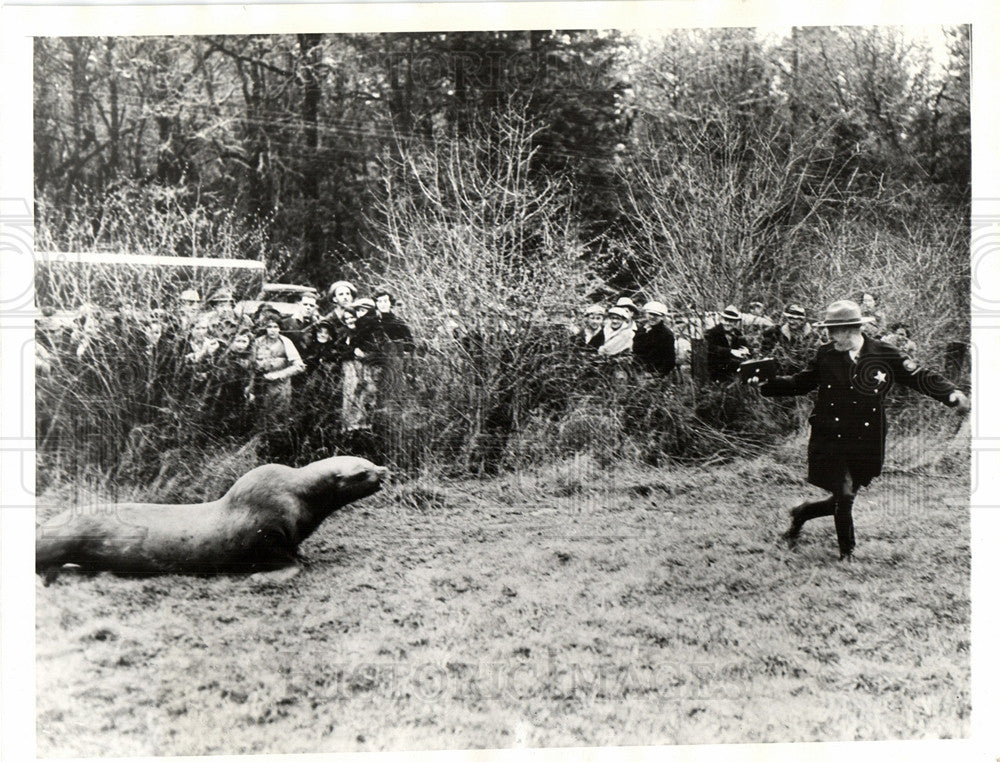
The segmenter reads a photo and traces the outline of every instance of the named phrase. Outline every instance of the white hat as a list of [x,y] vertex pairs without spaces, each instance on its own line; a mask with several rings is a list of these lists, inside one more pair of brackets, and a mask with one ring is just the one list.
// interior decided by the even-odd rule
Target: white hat
[[346,287],[351,292],[352,296],[357,294],[357,290],[353,284],[344,280],[340,280],[331,284],[328,290],[328,294],[332,295],[341,287]]
[[620,307],[616,306],[607,310],[607,316],[618,316],[627,321],[631,319],[632,315],[627,309]]
[[666,316],[669,314],[669,310],[666,305],[661,302],[653,300],[655,301],[650,301],[645,304],[642,309],[646,313],[655,315]]
[[179,297],[180,301],[200,302],[201,298],[197,290],[191,289],[187,289],[182,291]]
[[732,321],[742,321],[742,315],[736,307],[729,304],[721,314],[722,319]]

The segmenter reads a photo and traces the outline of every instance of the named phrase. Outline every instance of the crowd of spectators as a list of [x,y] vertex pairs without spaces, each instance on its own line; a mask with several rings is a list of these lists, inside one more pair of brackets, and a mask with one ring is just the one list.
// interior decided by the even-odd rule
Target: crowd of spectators
[[[396,299],[388,288],[376,288],[363,297],[352,283],[340,279],[323,292],[304,288],[295,309],[284,314],[266,301],[250,312],[238,308],[232,290],[220,287],[203,302],[195,289],[183,290],[171,308],[142,311],[126,299],[111,313],[89,304],[79,309],[69,325],[42,318],[37,334],[36,361],[39,375],[73,377],[85,392],[99,395],[116,389],[135,401],[132,424],[150,423],[167,407],[187,404],[185,414],[221,435],[244,435],[286,428],[300,396],[334,409],[340,434],[371,431],[373,412],[385,398],[406,390],[414,354],[421,354],[428,342],[416,340],[409,326],[395,313]],[[775,321],[766,315],[763,303],[753,302],[743,311],[731,305],[718,312],[669,308],[664,301],[650,300],[640,306],[627,295],[608,306],[593,303],[582,310],[579,325],[568,326],[544,315],[529,315],[531,324],[545,323],[547,339],[614,367],[620,376],[648,375],[678,382],[687,379],[725,385],[733,380],[739,363],[749,358],[774,357],[785,374],[803,367],[824,336],[811,326],[802,305],[788,304]],[[483,325],[469,325],[458,312],[445,313],[438,333],[473,356],[483,346]],[[911,354],[916,348],[904,324],[885,329],[882,314],[874,325],[880,337]],[[488,330],[516,330],[506,323]]]
[[142,314],[132,302],[123,299],[111,314],[91,304],[80,308],[69,325],[54,319],[53,310],[44,310],[36,336],[36,370],[42,376],[62,376],[83,385],[77,392],[99,396],[104,393],[135,400],[133,425],[153,422],[166,408],[183,408],[187,417],[220,435],[237,435],[286,428],[297,393],[337,403],[342,433],[371,429],[370,413],[376,404],[383,377],[398,372],[402,359],[416,348],[408,325],[392,312],[396,300],[387,289],[376,289],[370,297],[358,298],[354,285],[341,280],[330,287],[332,309],[321,315],[316,291],[304,291],[292,314],[285,314],[265,301],[251,315],[238,311],[232,290],[220,287],[204,302],[192,288],[181,292],[173,309],[155,309]]
[[[803,306],[794,303],[787,305],[776,320],[766,315],[763,302],[753,301],[743,311],[731,304],[720,312],[701,312],[692,305],[685,309],[671,310],[662,301],[648,301],[640,309],[630,297],[622,296],[613,306],[589,305],[584,309],[579,326],[574,329],[575,340],[581,347],[605,356],[631,356],[632,362],[644,371],[679,377],[689,374],[700,375],[694,366],[703,361],[703,374],[710,382],[725,383],[732,380],[740,363],[751,358],[774,357],[781,372],[792,373],[804,367],[813,351],[828,338],[825,331],[813,327]],[[869,293],[861,297],[864,313],[872,318],[864,327],[865,333],[912,355],[918,350],[905,323],[895,323],[887,328],[883,312],[875,310],[875,300]]]

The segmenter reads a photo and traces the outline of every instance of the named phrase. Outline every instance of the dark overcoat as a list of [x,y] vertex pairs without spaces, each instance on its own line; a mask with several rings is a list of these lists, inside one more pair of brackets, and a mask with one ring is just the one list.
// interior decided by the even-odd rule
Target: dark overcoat
[[745,348],[750,349],[749,345],[743,336],[738,330],[730,334],[726,332],[724,325],[720,323],[705,332],[704,337],[707,353],[707,367],[710,380],[715,381],[725,381],[734,376],[741,360],[733,356],[731,350]]
[[674,369],[676,362],[675,337],[668,327],[660,323],[649,328],[641,327],[636,333],[633,339],[633,356],[644,369],[667,375]]
[[903,353],[888,344],[865,336],[856,362],[852,362],[847,352],[836,350],[832,342],[820,346],[806,369],[792,376],[778,376],[760,388],[763,396],[803,395],[818,389],[815,405],[810,417],[811,433],[808,448],[808,482],[822,488],[836,492],[840,484],[845,466],[849,470],[855,487],[864,487],[882,472],[887,425],[883,402],[894,383],[899,383],[949,405],[949,397],[956,387],[940,375],[920,367]]

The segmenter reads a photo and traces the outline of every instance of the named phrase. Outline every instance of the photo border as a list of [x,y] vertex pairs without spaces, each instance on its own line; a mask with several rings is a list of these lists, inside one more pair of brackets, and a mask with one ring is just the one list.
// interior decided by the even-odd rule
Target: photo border
[[[24,309],[33,271],[33,258],[8,242],[24,245],[23,206],[30,222],[32,189],[31,36],[98,34],[121,35],[226,33],[351,32],[392,32],[419,29],[642,28],[708,26],[766,26],[911,23],[972,24],[973,230],[1000,236],[1000,165],[998,161],[1000,100],[993,91],[1000,78],[1000,18],[987,3],[832,2],[806,8],[791,2],[681,2],[447,3],[413,5],[363,4],[202,5],[4,6],[0,46],[6,83],[0,99],[0,198],[5,208],[19,208],[12,223],[0,217],[4,240],[0,286],[0,369],[2,373],[0,424],[0,557],[3,563],[0,579],[2,686],[0,755],[13,759],[34,757],[34,741],[22,731],[35,727],[33,509],[34,448],[33,443],[34,389],[32,368],[24,362],[24,347],[34,340],[30,308]],[[973,435],[972,554],[973,645],[972,650],[972,740],[920,742],[876,742],[615,748],[530,751],[531,758],[556,759],[568,754],[613,760],[799,759],[803,756],[882,760],[888,757],[939,759],[945,754],[965,759],[1000,758],[1000,680],[994,646],[1000,639],[996,586],[1000,576],[1000,555],[994,546],[1000,534],[1000,491],[995,482],[977,477],[1000,472],[1000,429],[996,394],[979,394],[979,383],[973,387]],[[997,343],[1000,335],[1000,292],[994,293],[1000,269],[990,247],[972,251],[974,273],[985,273],[973,296],[972,341],[976,348],[972,378],[989,380],[997,377]],[[461,754],[461,759],[522,759],[525,749],[484,752],[380,753],[380,757],[407,759]],[[288,756],[295,759],[354,759],[356,754]],[[262,759],[258,755],[210,759]]]

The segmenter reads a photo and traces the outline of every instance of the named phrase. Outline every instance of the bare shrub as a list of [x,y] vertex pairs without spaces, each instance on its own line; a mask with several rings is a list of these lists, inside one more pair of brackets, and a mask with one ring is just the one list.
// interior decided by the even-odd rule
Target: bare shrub
[[749,106],[708,98],[699,119],[679,112],[671,99],[672,84],[646,95],[649,108],[637,129],[634,150],[619,165],[628,230],[625,238],[610,249],[619,266],[652,294],[665,295],[679,307],[695,301],[704,310],[762,299],[774,315],[790,302],[802,303],[814,320],[831,301],[873,292],[889,323],[907,322],[927,363],[943,364],[948,342],[969,343],[969,211],[959,198],[947,198],[940,188],[886,175],[869,176],[858,169],[860,147],[838,154],[829,149],[836,123],[815,125],[790,135],[784,116],[777,107],[749,116]]
[[573,221],[570,188],[550,177],[538,179],[533,171],[535,130],[523,117],[512,111],[481,126],[469,136],[428,146],[402,147],[397,158],[386,158],[384,193],[373,211],[371,223],[383,242],[384,268],[375,277],[388,283],[410,310],[416,334],[425,337],[424,351],[415,365],[416,394],[422,413],[421,437],[431,449],[444,445],[436,454],[465,468],[495,470],[501,461],[508,437],[524,428],[542,409],[565,408],[566,391],[581,366],[568,344],[568,316],[601,283],[584,261],[584,249]]
[[264,259],[269,253],[263,226],[251,227],[234,209],[214,205],[211,198],[201,198],[197,190],[135,181],[123,181],[106,192],[76,195],[69,201],[40,196],[35,203],[35,247],[41,251],[107,251],[134,254],[174,255],[193,257],[241,258]]

